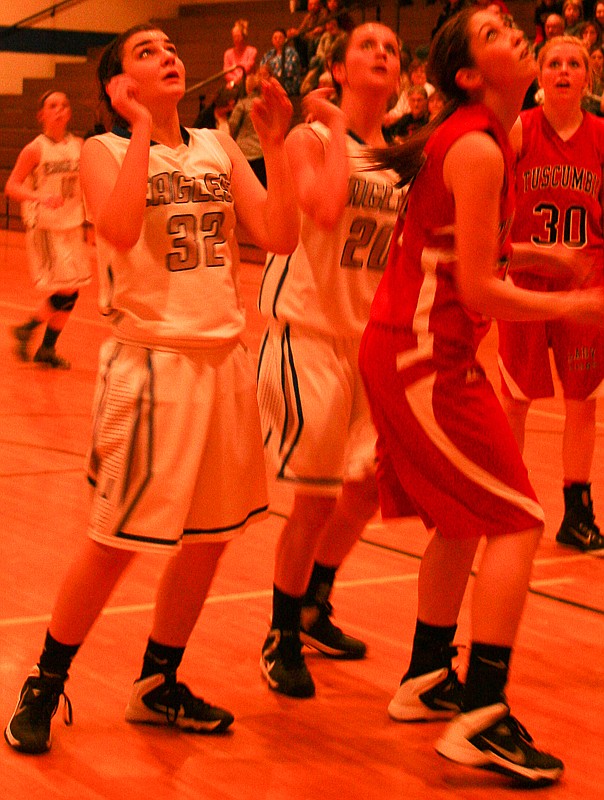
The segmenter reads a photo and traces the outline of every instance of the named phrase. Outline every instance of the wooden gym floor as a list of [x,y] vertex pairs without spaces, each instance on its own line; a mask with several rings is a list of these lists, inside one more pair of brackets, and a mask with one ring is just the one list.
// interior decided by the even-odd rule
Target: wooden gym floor
[[[510,781],[492,773],[460,767],[437,757],[432,746],[443,724],[400,725],[389,720],[386,707],[407,664],[415,617],[416,577],[427,535],[417,521],[384,524],[376,517],[342,569],[334,595],[336,622],[368,642],[368,657],[362,662],[335,662],[309,652],[307,660],[317,685],[316,699],[299,701],[271,693],[260,677],[258,660],[269,619],[274,545],[291,499],[273,486],[272,516],[229,545],[179,673],[195,691],[236,713],[232,732],[222,737],[204,737],[124,723],[123,712],[145,645],[161,557],[140,555],[77,657],[67,689],[74,708],[74,726],[64,727],[60,709],[53,723],[54,737],[52,752],[40,757],[22,756],[0,742],[0,797],[28,800],[175,799],[256,800],[382,800],[399,797],[408,800],[496,800],[510,796]],[[0,725],[6,725],[25,675],[38,658],[55,593],[86,526],[88,495],[83,472],[98,348],[107,331],[95,308],[95,285],[84,290],[59,346],[74,366],[68,372],[44,370],[14,358],[10,327],[23,321],[39,302],[28,277],[22,234],[0,230],[0,506],[4,520],[0,548]],[[604,730],[604,559],[559,547],[553,539],[562,514],[561,461],[562,404],[559,399],[535,404],[528,419],[526,459],[547,516],[547,528],[534,567],[532,586],[517,644],[508,695],[514,710],[540,744],[565,760],[566,772],[561,784],[538,790],[540,798],[572,800],[601,798]],[[249,310],[250,344],[256,352],[263,325],[253,305],[262,267],[244,264],[243,281]],[[604,522],[604,410],[600,405],[593,486],[596,510]],[[483,349],[484,362],[495,381],[495,333],[490,333]],[[463,615],[458,639],[467,640],[467,617]],[[514,797],[528,797],[528,789],[513,789]]]

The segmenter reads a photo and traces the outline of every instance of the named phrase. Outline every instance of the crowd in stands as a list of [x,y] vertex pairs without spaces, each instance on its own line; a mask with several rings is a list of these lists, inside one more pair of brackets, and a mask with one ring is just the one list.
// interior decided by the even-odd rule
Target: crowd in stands
[[[304,96],[316,88],[331,85],[329,57],[331,49],[340,36],[351,31],[355,23],[345,0],[304,0],[304,17],[297,26],[285,24],[272,32],[271,47],[262,54],[248,42],[248,22],[244,19],[236,19],[231,32],[234,45],[224,52],[225,84],[207,107],[202,108],[195,126],[220,127],[237,135],[246,116],[244,99],[257,87],[257,80],[246,81],[261,69],[277,78],[290,96]],[[603,65],[604,0],[536,0],[534,15],[534,30],[527,32],[537,55],[547,40],[563,34],[573,35],[582,40],[589,54],[592,71],[592,85],[583,102],[584,109],[604,117],[603,91],[604,87]],[[442,106],[443,100],[426,77],[426,63],[430,42],[426,41],[413,52],[403,45],[400,91],[384,119],[384,134],[390,143],[400,142],[430,120]],[[430,41],[445,22],[466,5],[496,6],[501,14],[513,21],[504,0],[444,0],[430,35]],[[542,93],[536,80],[527,93],[524,108],[530,108],[542,102]],[[235,125],[228,121],[237,103],[238,109]],[[292,3],[292,10],[302,10],[301,3]],[[256,145],[251,147],[255,160],[259,158]],[[245,137],[254,136],[244,124]]]

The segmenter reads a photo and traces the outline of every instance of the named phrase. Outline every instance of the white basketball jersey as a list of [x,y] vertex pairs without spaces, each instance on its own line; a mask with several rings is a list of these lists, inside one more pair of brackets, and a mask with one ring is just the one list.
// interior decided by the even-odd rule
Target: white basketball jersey
[[84,214],[79,172],[80,164],[81,140],[68,133],[60,142],[55,142],[44,134],[40,134],[34,141],[39,143],[41,152],[40,162],[28,178],[28,182],[32,189],[43,196],[62,196],[64,204],[57,208],[48,208],[36,201],[26,201],[22,203],[22,217],[27,229],[65,230],[75,228],[83,224]]
[[[115,336],[121,341],[170,348],[196,347],[238,338],[245,325],[245,316],[238,285],[238,249],[234,234],[236,220],[233,199],[230,191],[232,163],[213,133],[207,130],[183,129],[185,143],[174,149],[157,143],[151,145],[145,218],[138,242],[129,250],[120,253],[99,235],[97,239],[101,310],[112,322]],[[110,132],[97,137],[121,165],[129,144],[129,136],[124,132]]]
[[[302,215],[300,241],[291,256],[268,254],[259,297],[259,307],[262,315],[295,324],[312,331],[333,336],[360,336],[366,325],[372,300],[386,264],[391,236],[403,193],[394,187],[395,174],[387,171],[364,171],[366,148],[348,135],[347,142],[350,169],[348,201],[338,225],[330,231],[319,228],[306,214]],[[315,121],[310,126],[325,147],[329,137],[329,129]]]

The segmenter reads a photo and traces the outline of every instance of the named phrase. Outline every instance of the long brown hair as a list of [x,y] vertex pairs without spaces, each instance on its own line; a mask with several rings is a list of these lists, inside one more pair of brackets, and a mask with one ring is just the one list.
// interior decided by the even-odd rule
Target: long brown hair
[[446,100],[444,107],[436,117],[401,144],[382,149],[374,149],[371,153],[372,168],[391,169],[399,175],[398,186],[404,186],[413,179],[423,164],[424,158],[423,151],[429,138],[439,125],[461,105],[468,103],[470,98],[465,91],[457,85],[456,76],[459,70],[473,66],[473,58],[470,52],[469,22],[473,15],[483,9],[474,6],[463,9],[444,24],[438,31],[431,44],[427,66],[427,77],[444,96]]
[[102,53],[97,69],[97,77],[99,84],[100,102],[107,110],[111,119],[112,123],[124,128],[129,126],[113,109],[110,98],[106,90],[106,86],[113,77],[123,73],[122,59],[124,45],[132,35],[141,31],[153,31],[158,29],[156,24],[144,23],[130,28],[118,36],[107,45]]

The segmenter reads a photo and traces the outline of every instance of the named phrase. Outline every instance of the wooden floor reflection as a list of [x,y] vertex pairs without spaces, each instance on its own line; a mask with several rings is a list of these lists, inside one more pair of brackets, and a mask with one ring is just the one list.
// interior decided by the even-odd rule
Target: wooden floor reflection
[[[334,599],[337,622],[368,642],[368,656],[363,662],[334,662],[309,653],[307,660],[317,685],[317,698],[299,702],[271,693],[260,678],[258,660],[269,617],[273,548],[291,500],[285,493],[272,486],[272,516],[229,546],[180,672],[193,689],[236,713],[232,733],[223,737],[202,737],[126,724],[122,716],[146,641],[160,557],[140,556],[78,655],[67,690],[74,707],[74,726],[67,728],[55,717],[53,750],[43,757],[26,757],[0,745],[0,796],[36,800],[165,799],[284,800],[487,799],[508,798],[511,784],[498,775],[458,767],[438,757],[433,749],[441,724],[400,725],[390,721],[385,710],[406,665],[415,616],[416,577],[426,535],[417,520],[384,524],[376,517],[341,571]],[[8,719],[25,675],[38,656],[57,586],[83,534],[89,501],[83,472],[98,347],[107,332],[96,310],[94,284],[84,291],[61,341],[62,352],[74,364],[69,372],[49,371],[15,360],[9,327],[22,321],[38,302],[26,270],[22,233],[0,231],[0,420],[0,504],[4,519],[0,550],[0,724]],[[509,696],[513,707],[539,743],[564,759],[567,769],[561,784],[540,790],[541,798],[600,798],[604,720],[604,559],[558,547],[553,540],[562,512],[560,447],[563,418],[560,400],[536,403],[528,419],[526,460],[547,516],[546,532],[535,563],[532,586],[513,664]],[[243,284],[249,310],[250,346],[257,351],[262,325],[253,304],[262,268],[244,265]],[[596,510],[604,515],[604,412],[600,406],[593,492]],[[495,336],[490,333],[482,354],[489,372],[495,376]],[[468,637],[466,616],[460,625],[460,642]]]

